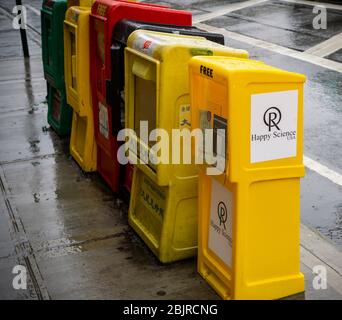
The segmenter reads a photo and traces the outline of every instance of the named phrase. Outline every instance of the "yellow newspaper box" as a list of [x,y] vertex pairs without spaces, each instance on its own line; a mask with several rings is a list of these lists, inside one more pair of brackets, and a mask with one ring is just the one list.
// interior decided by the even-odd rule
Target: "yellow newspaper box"
[[[300,177],[304,177],[303,154],[303,86],[306,78],[302,75],[284,71],[256,61],[218,57],[193,57],[190,62],[190,87],[193,128],[200,128],[204,131],[213,130],[213,150],[223,142],[225,148],[216,149],[216,153],[201,147],[205,160],[224,156],[224,165],[217,166],[214,162],[200,166],[199,183],[199,240],[198,271],[223,299],[275,299],[299,293],[304,291],[304,278],[300,270]],[[210,76],[202,70],[210,70]],[[216,134],[220,128],[221,134]]]
[[[180,143],[171,139],[173,129],[190,129],[190,106],[188,64],[190,58],[196,55],[216,55],[240,57],[248,57],[248,53],[243,50],[238,50],[223,46],[207,40],[201,37],[185,36],[139,30],[130,35],[125,53],[125,71],[126,75],[125,98],[125,112],[127,128],[134,129],[137,135],[129,136],[130,142],[135,141],[138,146],[138,152],[130,148],[129,158],[136,165],[133,177],[133,183],[129,211],[129,223],[157,256],[161,262],[166,263],[194,256],[197,252],[197,192],[198,172],[197,167],[193,164],[187,164],[182,161],[182,152],[178,153],[180,161],[176,164],[171,158],[176,152],[174,148],[181,147]],[[155,143],[142,138],[140,134],[140,121],[147,121],[148,127],[148,133],[157,128],[164,130],[170,139],[166,147],[170,156],[157,164],[153,160],[140,163],[145,154],[151,159],[158,157],[158,152],[154,149]]]
[[65,77],[67,97],[68,104],[73,108],[73,114],[70,145],[70,153],[84,171],[89,172],[96,171],[97,151],[94,133],[94,128],[90,79],[89,42],[89,21],[90,7],[72,7],[67,10],[64,26],[64,33]]

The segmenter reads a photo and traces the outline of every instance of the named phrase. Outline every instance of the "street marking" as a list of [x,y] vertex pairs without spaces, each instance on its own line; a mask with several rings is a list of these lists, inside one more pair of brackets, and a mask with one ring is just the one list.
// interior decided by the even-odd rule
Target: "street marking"
[[304,165],[311,170],[328,179],[332,182],[340,186],[342,186],[342,175],[336,172],[314,160],[308,157],[304,156]]
[[214,32],[220,33],[231,39],[242,42],[246,43],[252,46],[256,46],[261,48],[297,59],[303,61],[313,64],[335,71],[342,73],[342,63],[330,60],[307,53],[298,51],[275,44],[262,40],[239,34],[238,33],[229,31],[223,28],[214,27],[200,23],[197,23],[196,26],[204,30]]
[[315,55],[320,57],[324,57],[329,55],[337,51],[342,48],[342,33],[340,33],[323,42],[316,45],[305,51],[305,53]]
[[328,9],[331,9],[342,10],[342,5],[332,4],[320,2],[313,1],[299,0],[282,0],[280,1],[286,2],[298,4],[310,5],[311,6],[322,6]]
[[23,5],[28,9],[33,12],[37,15],[40,16],[41,14],[40,10],[39,10],[28,4]]
[[197,23],[212,19],[218,17],[219,17],[237,10],[243,9],[250,6],[254,6],[269,1],[267,0],[248,0],[250,1],[245,1],[241,3],[234,3],[224,6],[220,7],[220,9],[213,12],[207,13],[208,14],[199,15],[193,18],[194,23]]

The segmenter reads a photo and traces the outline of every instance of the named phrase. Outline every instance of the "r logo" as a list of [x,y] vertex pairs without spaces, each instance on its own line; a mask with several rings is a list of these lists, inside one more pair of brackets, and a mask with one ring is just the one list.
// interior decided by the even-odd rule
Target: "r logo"
[[281,112],[278,108],[274,107],[270,107],[272,108],[267,109],[264,115],[263,119],[266,126],[268,126],[270,132],[272,128],[272,127],[276,127],[279,131],[280,129],[278,126],[278,125],[281,120],[282,116]]
[[225,231],[226,229],[226,225],[228,215],[227,214],[227,208],[224,202],[220,201],[218,205],[217,211],[220,222],[220,227],[223,224]]
[[17,274],[13,279],[12,285],[15,290],[26,290],[27,288],[27,272],[26,267],[21,265],[18,265],[14,267],[12,271],[13,274]]

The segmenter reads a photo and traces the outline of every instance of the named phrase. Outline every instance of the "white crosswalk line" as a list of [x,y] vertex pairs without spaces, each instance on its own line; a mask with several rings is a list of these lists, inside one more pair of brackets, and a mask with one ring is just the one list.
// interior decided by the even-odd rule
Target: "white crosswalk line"
[[325,41],[318,44],[319,45],[314,46],[304,52],[307,53],[312,54],[320,57],[324,57],[329,55],[333,53],[342,48],[342,33],[340,33],[336,35]]
[[197,23],[209,20],[229,13],[238,10],[248,7],[260,4],[269,1],[267,0],[250,0],[248,1],[240,2],[236,3],[232,3],[228,5],[221,7],[217,10],[216,11],[194,17],[193,20],[194,23]]
[[324,165],[323,165],[316,161],[308,157],[304,156],[304,165],[311,170],[314,171],[324,177],[328,179],[334,183],[340,186],[342,186],[342,175]]
[[34,13],[39,16],[41,15],[40,10],[37,9],[30,5],[26,4],[24,4],[25,7]]
[[210,26],[200,23],[196,24],[196,26],[204,30],[209,31],[220,33],[231,39],[242,42],[247,44],[265,49],[276,53],[284,55],[303,61],[313,64],[335,71],[342,73],[342,63],[337,62],[320,57],[305,52],[301,52],[275,44],[262,40],[239,34],[238,33],[229,31],[223,28],[219,28]]

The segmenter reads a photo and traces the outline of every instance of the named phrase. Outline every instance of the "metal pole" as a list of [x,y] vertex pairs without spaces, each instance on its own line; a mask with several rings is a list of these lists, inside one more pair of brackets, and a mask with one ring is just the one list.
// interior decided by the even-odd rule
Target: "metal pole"
[[[29,57],[29,51],[27,38],[26,29],[24,28],[20,28],[20,32],[22,45],[24,57]],[[22,1],[20,0],[16,0],[16,5],[18,6],[22,6]],[[26,21],[25,22],[26,24]]]

